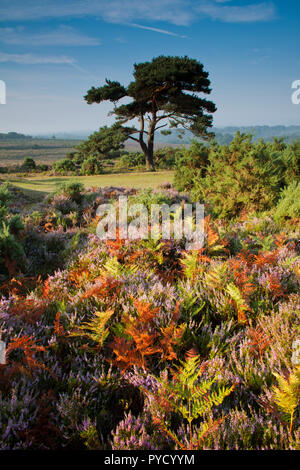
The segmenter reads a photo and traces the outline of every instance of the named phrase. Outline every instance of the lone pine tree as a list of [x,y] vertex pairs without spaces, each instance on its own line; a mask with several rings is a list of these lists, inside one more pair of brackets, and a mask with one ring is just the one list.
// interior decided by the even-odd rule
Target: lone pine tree
[[[206,138],[213,135],[207,131],[212,125],[212,115],[216,110],[215,104],[199,96],[199,93],[210,94],[211,90],[208,74],[204,69],[202,64],[196,60],[185,57],[158,56],[151,61],[134,65],[134,80],[126,87],[115,81],[106,80],[106,85],[97,88],[92,87],[84,97],[88,104],[97,103],[108,101],[114,103],[114,110],[110,113],[116,116],[116,122],[113,127],[118,133],[121,129],[124,133],[124,141],[128,139],[138,142],[145,156],[147,169],[155,171],[153,155],[155,131],[164,127],[190,130],[194,135]],[[124,98],[131,98],[131,101],[125,104],[116,104]],[[130,121],[134,121],[132,126],[124,126]]]

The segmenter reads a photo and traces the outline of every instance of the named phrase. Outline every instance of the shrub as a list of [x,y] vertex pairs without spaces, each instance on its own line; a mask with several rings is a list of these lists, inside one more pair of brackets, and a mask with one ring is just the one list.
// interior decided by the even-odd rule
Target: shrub
[[26,157],[22,165],[22,169],[24,169],[26,171],[35,170],[36,168],[36,164],[33,158],[29,157]]
[[279,221],[283,219],[292,218],[300,218],[300,183],[295,181],[282,191],[280,199],[276,207],[275,213],[274,215],[276,220]]
[[280,189],[284,181],[284,170],[277,152],[271,150],[263,141],[253,144],[251,135],[240,134],[238,131],[230,146],[220,146],[213,144],[208,151],[203,148],[203,153],[208,159],[199,165],[199,170],[193,168],[189,169],[189,162],[183,162],[184,168],[177,173],[178,187],[183,180],[182,189],[191,189],[195,199],[209,204],[214,215],[224,218],[233,218],[244,212],[262,211],[271,209],[278,199]]
[[158,149],[157,149],[154,154],[154,158],[156,167],[159,169],[170,169],[174,168],[177,154],[178,153],[178,149],[177,148],[167,147],[163,147]]
[[287,147],[284,151],[282,157],[284,168],[285,175],[284,176],[285,180],[285,184],[288,185],[294,181],[299,182],[300,180],[300,138],[297,141]]
[[16,238],[21,230],[24,228],[20,217],[17,215],[10,217],[8,213],[8,204],[11,199],[11,195],[9,191],[9,186],[7,183],[0,186],[0,268],[1,272],[12,274],[15,272],[17,266],[21,266],[23,263],[24,254],[22,246]]
[[191,190],[194,186],[195,182],[195,178],[199,177],[200,178],[204,177],[206,172],[206,168],[208,164],[209,158],[209,149],[202,144],[194,140],[191,145],[188,149],[182,149],[181,152],[176,155],[176,163],[174,180],[174,184],[176,188],[180,191],[187,191]]
[[155,192],[154,193],[152,189],[146,189],[142,191],[141,191],[139,195],[134,197],[130,197],[129,202],[131,202],[134,204],[142,204],[147,207],[148,211],[152,210],[151,209],[151,205],[154,204],[158,204],[160,205],[165,204],[169,204],[172,202],[170,197],[169,197],[165,194],[162,192]]
[[99,159],[95,156],[91,156],[86,159],[82,162],[80,173],[83,175],[92,175],[101,174],[102,172],[102,165]]
[[76,166],[74,162],[70,159],[67,158],[62,160],[56,161],[53,165],[53,170],[62,174],[64,174],[68,172],[71,172],[76,171]]
[[57,194],[62,194],[69,198],[77,203],[80,203],[82,199],[84,189],[84,185],[81,183],[74,181],[68,181],[59,186],[59,187],[56,193]]

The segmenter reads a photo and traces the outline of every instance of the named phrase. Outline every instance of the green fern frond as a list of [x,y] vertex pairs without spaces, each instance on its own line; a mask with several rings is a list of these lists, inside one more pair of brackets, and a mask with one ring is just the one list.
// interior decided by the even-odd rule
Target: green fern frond
[[183,266],[185,277],[188,279],[193,279],[197,271],[198,263],[198,255],[197,251],[194,251],[190,252],[186,252],[184,255],[184,259],[181,260],[181,265]]
[[231,282],[227,286],[225,290],[225,291],[235,303],[238,314],[238,319],[242,321],[246,320],[245,316],[245,312],[250,310],[250,308],[245,301],[239,289],[235,284]]
[[[205,418],[210,412],[213,407],[220,405],[223,401],[233,390],[235,386],[227,387],[223,386],[213,390],[212,387],[216,381],[216,377],[209,379],[201,380],[202,370],[199,355],[188,359],[177,368],[173,375],[173,380],[169,381],[157,379],[161,385],[164,392],[164,397],[168,397],[167,400],[173,409],[183,417],[187,421],[190,432],[190,449],[195,448],[193,437],[193,429],[192,425],[193,421],[203,417],[202,430],[197,439],[198,443],[208,431],[213,423],[206,423]],[[172,432],[169,428],[167,434],[172,438]],[[178,437],[172,439],[178,444]],[[179,446],[183,449],[183,443]]]
[[131,266],[121,264],[118,260],[117,257],[112,257],[107,260],[103,267],[102,274],[106,274],[116,279],[122,276],[132,275],[136,273],[138,269],[138,266],[134,265],[129,265]]
[[278,387],[274,386],[273,387],[274,400],[278,407],[283,413],[289,417],[290,426],[290,430],[292,430],[295,412],[299,404],[300,396],[300,365],[298,365],[294,371],[290,375],[287,380],[281,376],[277,373],[272,374],[277,378],[278,383]]
[[223,290],[227,283],[227,281],[228,265],[225,263],[223,263],[212,267],[205,277],[205,282],[208,287],[212,289]]
[[112,310],[108,310],[103,312],[95,312],[93,318],[88,322],[86,322],[81,325],[77,327],[77,329],[70,333],[70,336],[75,337],[85,337],[97,343],[98,347],[102,347],[103,344],[109,333],[109,329],[105,327],[108,321],[114,312]]

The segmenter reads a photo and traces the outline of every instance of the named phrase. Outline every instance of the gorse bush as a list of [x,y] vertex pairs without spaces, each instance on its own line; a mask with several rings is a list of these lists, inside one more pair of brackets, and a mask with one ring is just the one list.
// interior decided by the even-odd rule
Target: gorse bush
[[69,172],[75,172],[76,168],[76,165],[74,161],[70,159],[66,158],[61,160],[56,161],[53,165],[53,170],[63,175],[68,173]]
[[215,217],[234,218],[243,213],[256,212],[270,210],[275,206],[280,196],[280,190],[287,184],[299,179],[299,152],[297,143],[288,147],[280,142],[274,141],[274,143],[252,142],[252,136],[238,133],[228,146],[220,146],[213,142],[208,148],[196,142],[178,158],[175,173],[175,184],[178,189],[191,191],[195,200],[199,200],[207,204],[207,208]]
[[272,159],[265,144],[261,142],[256,144],[251,143],[251,136],[242,136],[237,134],[229,147],[222,147],[210,153],[210,159],[205,178],[197,178],[194,186],[192,190],[195,198],[207,202],[211,204],[213,213],[220,217],[236,217],[243,211],[261,211],[272,208],[278,196],[278,192],[282,181],[282,175],[278,175],[276,167],[277,163],[273,155]]
[[205,177],[206,171],[209,161],[209,153],[210,151],[208,147],[194,140],[188,149],[184,149],[176,154],[174,183],[177,189],[181,191],[188,191],[193,188],[197,179]]
[[63,194],[68,197],[73,201],[77,203],[79,203],[82,199],[84,187],[83,184],[75,181],[67,181],[59,186],[57,192],[56,190],[56,194],[60,194],[59,193]]
[[18,268],[22,266],[24,262],[24,252],[21,244],[18,239],[19,233],[23,230],[24,226],[22,221],[19,215],[9,215],[9,203],[13,198],[10,192],[10,187],[7,183],[0,186],[0,269],[2,273],[7,273],[12,274],[16,272]]
[[281,192],[281,196],[277,205],[274,213],[274,217],[279,221],[283,219],[291,219],[300,218],[300,183],[295,181],[286,188]]
[[100,160],[95,156],[90,156],[82,162],[80,172],[80,174],[85,175],[94,175],[101,174],[103,170],[102,169],[102,165]]

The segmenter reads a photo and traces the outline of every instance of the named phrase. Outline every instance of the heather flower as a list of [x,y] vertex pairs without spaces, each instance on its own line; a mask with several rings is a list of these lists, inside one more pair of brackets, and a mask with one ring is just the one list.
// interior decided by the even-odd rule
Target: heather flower
[[141,417],[135,417],[129,412],[125,417],[119,424],[116,429],[112,434],[112,450],[155,450],[150,436],[146,430],[145,425],[142,421]]

